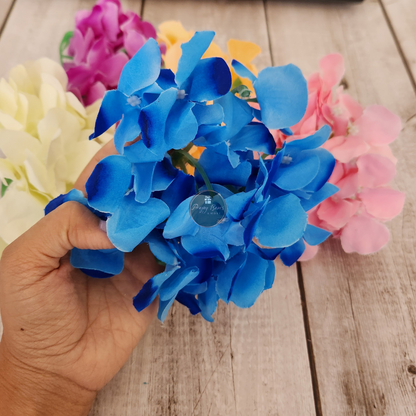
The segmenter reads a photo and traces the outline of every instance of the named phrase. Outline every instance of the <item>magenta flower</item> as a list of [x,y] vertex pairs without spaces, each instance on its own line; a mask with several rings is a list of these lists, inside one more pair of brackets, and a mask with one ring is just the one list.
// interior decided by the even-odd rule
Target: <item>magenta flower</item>
[[[401,119],[383,106],[374,105],[364,108],[344,92],[344,88],[340,84],[345,71],[342,55],[333,54],[327,56],[320,61],[320,72],[312,75],[308,81],[308,89],[309,97],[307,110],[302,120],[291,128],[293,135],[287,136],[278,131],[273,133],[278,146],[281,147],[284,141],[300,139],[312,134],[326,124],[330,126],[332,131],[331,137],[322,147],[330,151],[336,160],[336,165],[329,182],[339,187],[339,192],[324,201],[308,213],[309,223],[332,232],[334,237],[340,239],[343,249],[347,252],[357,252],[361,254],[368,254],[376,252],[386,245],[390,237],[389,231],[384,223],[398,215],[403,208],[405,196],[402,192],[392,189],[390,185],[395,176],[397,159],[393,155],[389,146],[398,136],[401,130]],[[316,254],[317,247],[307,247],[301,260],[308,260]]]
[[130,11],[123,13],[119,0],[99,0],[92,10],[82,10],[76,13],[76,27],[70,41],[64,66],[68,76],[69,82],[68,89],[76,95],[85,105],[89,105],[104,96],[105,91],[117,88],[122,69],[129,60],[144,44],[150,38],[156,39],[156,30],[151,23],[141,20],[140,16]]

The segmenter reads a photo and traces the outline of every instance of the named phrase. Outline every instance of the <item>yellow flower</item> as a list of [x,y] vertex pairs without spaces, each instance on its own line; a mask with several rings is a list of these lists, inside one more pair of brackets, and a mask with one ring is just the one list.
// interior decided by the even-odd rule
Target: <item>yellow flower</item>
[[[257,55],[261,52],[261,47],[252,42],[230,39],[227,44],[228,53],[224,53],[218,45],[213,42],[203,56],[204,58],[215,57],[221,57],[229,64],[232,75],[233,84],[240,83],[239,78],[231,66],[231,62],[233,59],[237,60],[247,67],[252,72],[257,76],[258,70],[252,62]],[[180,22],[176,21],[166,21],[159,26],[158,40],[166,44],[167,51],[163,58],[165,67],[176,73],[179,60],[182,54],[181,45],[189,41],[193,37],[194,31],[186,31]],[[244,79],[244,84],[253,91],[253,86],[249,80]]]
[[60,65],[45,58],[17,66],[11,70],[8,81],[0,79],[0,180],[6,186],[6,179],[12,180],[0,202],[0,254],[4,245],[10,243],[43,217],[44,206],[52,199],[70,190],[77,178],[91,158],[100,148],[102,144],[112,138],[112,133],[107,133],[98,140],[89,142],[89,136],[93,131],[95,119],[98,113],[100,102],[86,109],[72,93],[66,92],[67,84],[67,76]]

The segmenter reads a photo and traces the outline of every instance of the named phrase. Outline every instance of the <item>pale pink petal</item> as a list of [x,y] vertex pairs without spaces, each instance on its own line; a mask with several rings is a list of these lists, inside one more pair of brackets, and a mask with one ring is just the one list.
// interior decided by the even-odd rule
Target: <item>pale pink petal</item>
[[391,112],[383,106],[373,105],[366,108],[361,118],[356,121],[355,126],[358,127],[358,135],[370,144],[377,145],[385,145],[394,141],[398,136],[401,130],[402,126],[400,117]]
[[341,54],[331,54],[321,59],[320,64],[321,77],[326,86],[330,89],[336,85],[340,82],[345,72],[344,60]]
[[310,260],[315,257],[319,249],[319,246],[310,246],[308,243],[304,242],[305,244],[305,250],[301,257],[300,256],[299,261],[306,261]]
[[317,131],[316,124],[316,113],[313,113],[311,117],[309,119],[305,120],[303,124],[300,129],[300,134],[312,134]]
[[341,200],[335,201],[331,198],[329,198],[320,204],[317,214],[319,218],[327,223],[332,227],[336,229],[340,229],[346,225],[347,223],[356,212],[356,205],[350,202],[345,200]]
[[349,120],[347,118],[343,117],[333,116],[333,125],[332,127],[334,136],[335,135],[344,135],[344,137],[347,133]]
[[105,93],[107,90],[106,86],[100,82],[96,82],[89,88],[86,99],[85,100],[85,105],[88,106],[92,104],[96,101],[103,98]]
[[342,163],[338,162],[336,162],[335,167],[331,176],[329,180],[329,182],[336,185],[338,181],[342,179],[345,173],[344,172],[344,168]]
[[322,84],[320,76],[321,75],[317,72],[316,72],[309,77],[307,83],[309,92],[315,92],[315,93],[321,89]]
[[322,146],[322,148],[324,148],[332,153],[332,150],[340,146],[345,142],[346,138],[347,137],[341,136],[336,136],[327,140]]
[[388,243],[390,236],[388,228],[383,224],[374,219],[360,215],[352,217],[342,231],[341,238],[341,243],[345,252],[349,253],[356,252],[360,254],[369,254],[377,252]]
[[388,144],[383,146],[370,146],[367,152],[367,153],[372,154],[377,154],[385,157],[391,161],[396,165],[397,163],[397,158],[394,156],[392,151]]
[[402,192],[388,188],[381,188],[373,189],[365,188],[359,195],[359,197],[365,206],[366,210],[369,214],[382,221],[390,220],[400,214],[403,208],[405,200],[405,194]]
[[358,180],[359,186],[370,188],[376,188],[390,183],[396,174],[396,168],[393,162],[385,157],[374,154],[367,154],[358,158],[357,162],[358,172]]
[[358,179],[358,172],[351,171],[335,184],[339,189],[336,196],[341,199],[353,198],[357,192],[359,184]]
[[344,107],[348,112],[349,113],[349,117],[354,121],[361,117],[363,113],[363,107],[348,94],[344,93],[339,96],[340,105]]
[[331,152],[336,159],[343,163],[348,163],[353,159],[358,157],[362,155],[367,151],[369,146],[359,137],[347,137],[345,141],[337,146],[334,146],[331,150]]

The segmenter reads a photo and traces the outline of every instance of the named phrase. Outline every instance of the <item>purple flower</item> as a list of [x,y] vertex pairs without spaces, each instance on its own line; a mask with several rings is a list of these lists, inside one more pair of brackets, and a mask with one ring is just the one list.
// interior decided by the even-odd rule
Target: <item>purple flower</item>
[[106,91],[117,87],[123,67],[145,43],[150,38],[156,38],[156,30],[151,23],[141,20],[140,16],[130,11],[123,13],[119,0],[98,0],[97,4],[90,10],[81,10],[76,15],[76,27],[70,40],[64,67],[68,75],[69,83],[68,89],[76,95],[86,106],[103,97]]

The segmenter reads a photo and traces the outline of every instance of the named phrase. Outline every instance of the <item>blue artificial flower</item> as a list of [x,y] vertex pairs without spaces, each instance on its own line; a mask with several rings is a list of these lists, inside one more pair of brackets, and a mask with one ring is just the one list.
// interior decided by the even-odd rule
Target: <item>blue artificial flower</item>
[[257,77],[243,65],[239,61],[233,60],[232,65],[236,73],[242,78],[248,78],[253,84],[260,110],[253,110],[258,120],[263,122],[267,128],[272,129],[284,130],[286,133],[290,133],[290,127],[298,123],[304,115],[307,107],[308,97],[307,83],[302,73],[298,67],[292,64],[278,67],[268,67],[261,71]]
[[[114,140],[117,151],[121,154],[125,154],[132,163],[151,163],[163,160],[166,152],[172,149],[182,149],[196,137],[200,125],[218,124],[222,122],[222,115],[218,107],[206,106],[207,101],[218,99],[229,92],[231,85],[231,74],[227,64],[222,58],[213,58],[201,59],[206,50],[211,43],[215,32],[206,32],[196,32],[190,41],[182,45],[183,53],[179,61],[176,76],[169,70],[160,68],[160,50],[156,41],[150,39],[124,67],[117,90],[107,92],[103,100],[97,120],[94,133],[91,138],[97,137],[121,119],[121,122],[116,131]],[[129,146],[125,147],[128,142],[133,142]],[[135,141],[141,134],[141,140]]]

